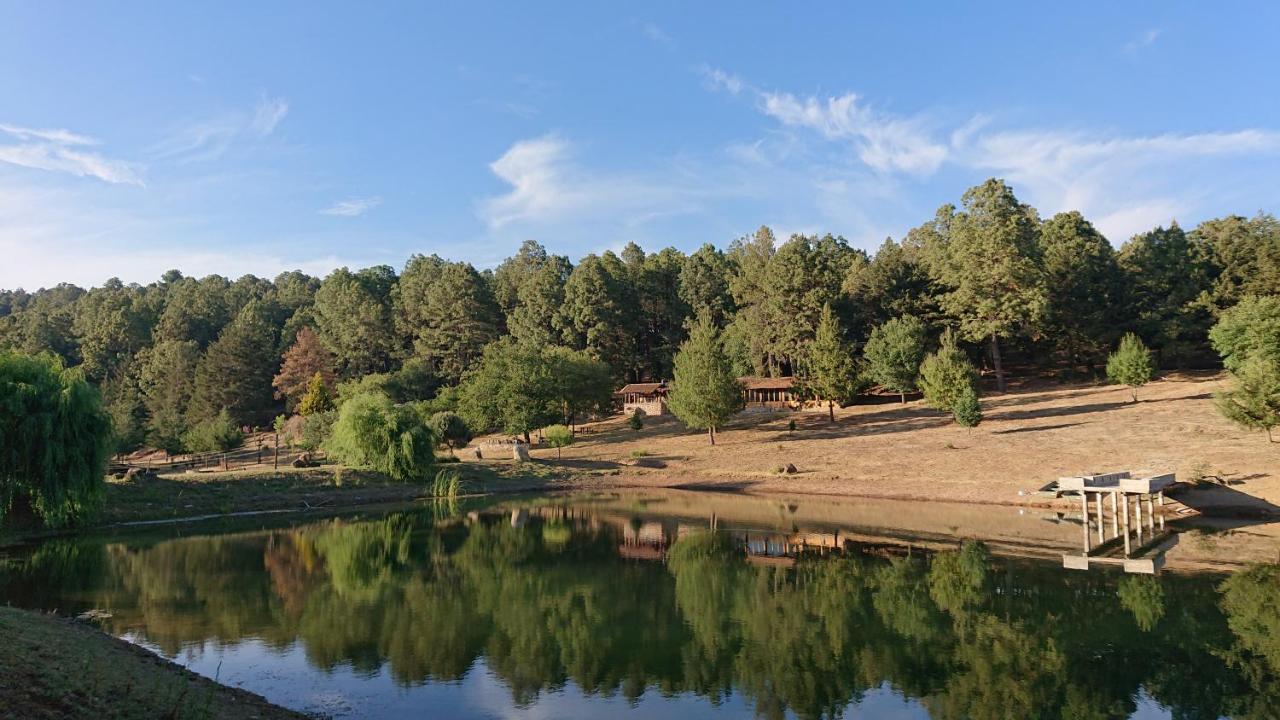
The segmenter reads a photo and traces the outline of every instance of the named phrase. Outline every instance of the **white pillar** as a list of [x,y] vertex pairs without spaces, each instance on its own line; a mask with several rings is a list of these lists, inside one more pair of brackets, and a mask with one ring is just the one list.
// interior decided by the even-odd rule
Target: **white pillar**
[[1095,503],[1097,515],[1097,534],[1099,546],[1105,542],[1104,533],[1105,529],[1103,513],[1103,504],[1102,493],[1100,492],[1095,494]]
[[1084,490],[1080,490],[1080,495],[1082,503],[1082,523],[1084,550],[1086,555],[1090,550],[1089,513],[1087,494]]
[[1117,493],[1113,491],[1110,494],[1110,501],[1112,517],[1111,520],[1113,538],[1119,536],[1119,520],[1117,502]]

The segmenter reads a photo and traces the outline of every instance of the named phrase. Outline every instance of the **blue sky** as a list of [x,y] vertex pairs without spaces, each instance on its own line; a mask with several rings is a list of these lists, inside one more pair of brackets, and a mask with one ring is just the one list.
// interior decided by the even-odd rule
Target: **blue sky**
[[1133,233],[1176,219],[1185,226],[1219,214],[1280,210],[1280,56],[1274,36],[1280,5],[1263,3],[926,4],[778,3],[37,3],[0,0],[0,286],[34,288],[64,280],[92,286],[112,276],[146,283],[173,266],[189,274],[265,275],[296,267],[319,275],[338,265],[401,264],[416,251],[493,266],[529,237],[573,258],[637,241],[647,248],[722,245],[766,223],[780,234],[832,232],[868,249],[901,234],[987,176],[1003,177],[1044,214],[1079,208],[1118,245]]

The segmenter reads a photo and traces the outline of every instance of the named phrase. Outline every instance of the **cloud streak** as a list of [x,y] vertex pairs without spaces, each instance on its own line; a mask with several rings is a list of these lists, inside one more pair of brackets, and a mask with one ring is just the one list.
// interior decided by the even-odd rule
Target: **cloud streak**
[[860,97],[853,93],[822,99],[811,97],[801,99],[789,93],[761,93],[760,98],[762,111],[787,126],[811,128],[828,139],[852,141],[860,159],[867,165],[882,172],[898,171],[925,175],[933,173],[947,157],[948,148],[932,139],[924,128],[922,119],[900,118],[876,112],[860,101]]
[[357,217],[380,205],[382,201],[381,197],[374,196],[363,198],[351,198],[337,202],[330,206],[318,212],[323,215],[346,217]]
[[555,134],[515,142],[501,157],[490,164],[490,170],[510,188],[506,193],[484,199],[478,204],[477,213],[492,231],[510,226],[544,225],[571,218],[575,221],[598,221],[633,228],[656,219],[695,211],[705,191],[679,174],[659,173],[651,177],[641,174],[602,174],[586,170],[575,161],[573,145]]
[[183,163],[200,162],[215,159],[221,156],[235,143],[242,140],[262,140],[273,134],[289,112],[289,103],[282,98],[270,98],[263,96],[251,111],[225,114],[215,118],[188,125],[151,148],[151,155],[155,158]]
[[0,123],[0,133],[12,137],[16,142],[0,145],[0,162],[23,167],[93,178],[113,184],[143,185],[140,166],[129,162],[108,158],[89,149],[100,144],[96,139],[63,129],[36,129]]

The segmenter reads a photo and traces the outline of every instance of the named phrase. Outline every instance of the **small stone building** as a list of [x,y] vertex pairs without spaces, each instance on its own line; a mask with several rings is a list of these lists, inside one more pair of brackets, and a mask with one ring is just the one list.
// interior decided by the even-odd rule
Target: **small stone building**
[[667,395],[668,389],[665,381],[646,383],[631,383],[620,389],[617,394],[621,400],[624,414],[630,416],[638,409],[642,411],[645,416],[661,416],[667,414]]

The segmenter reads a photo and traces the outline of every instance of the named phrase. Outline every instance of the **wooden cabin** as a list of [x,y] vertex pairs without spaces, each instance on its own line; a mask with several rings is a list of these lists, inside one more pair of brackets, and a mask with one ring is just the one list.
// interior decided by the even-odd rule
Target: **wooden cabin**
[[624,415],[631,416],[637,409],[642,411],[646,417],[661,416],[667,414],[667,395],[668,389],[665,382],[653,382],[649,383],[632,383],[624,386],[616,394],[621,399]]
[[738,379],[742,387],[745,410],[774,409],[795,409],[801,406],[800,398],[795,393],[795,377],[768,377],[746,376]]

